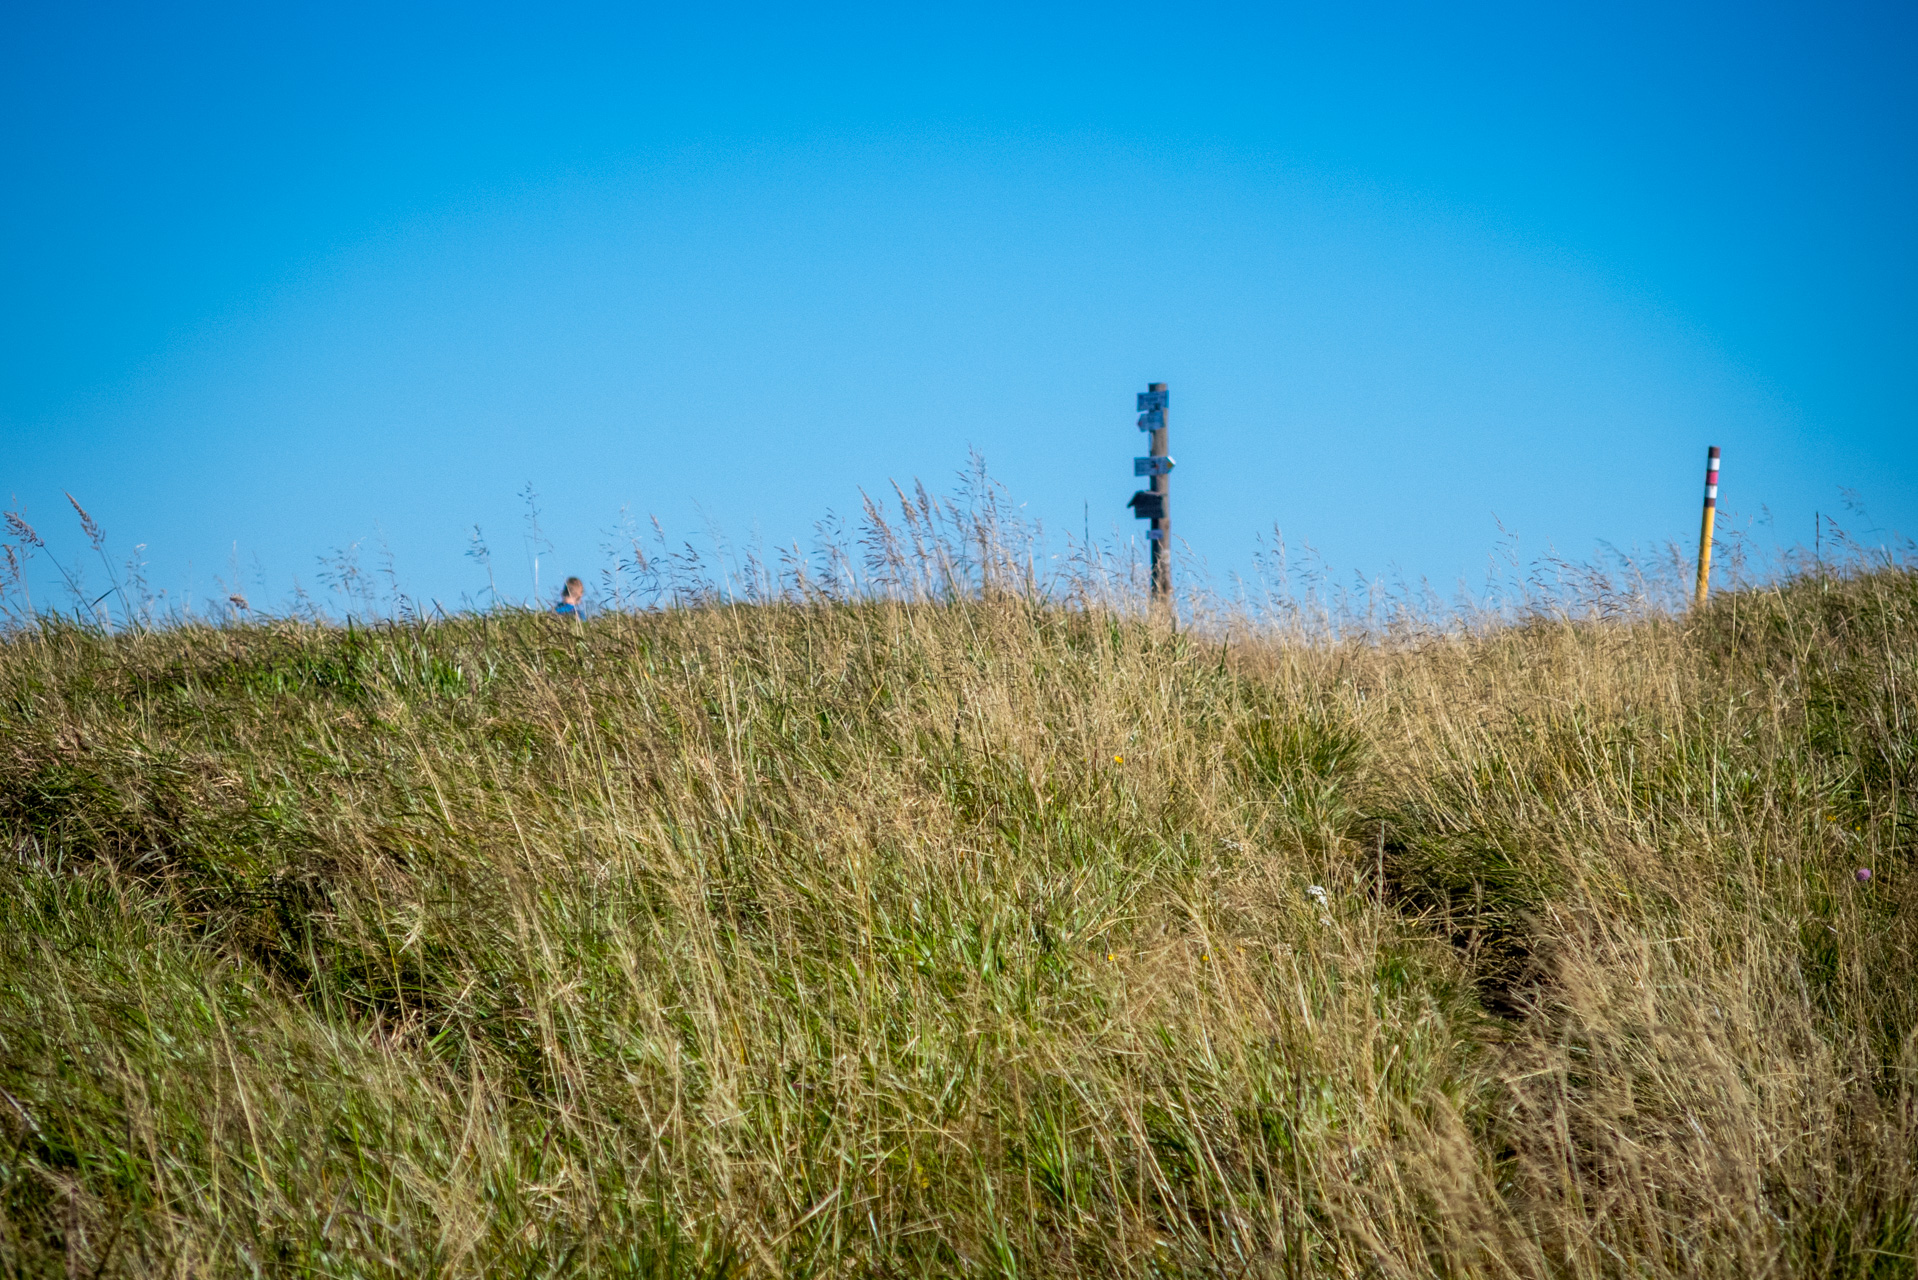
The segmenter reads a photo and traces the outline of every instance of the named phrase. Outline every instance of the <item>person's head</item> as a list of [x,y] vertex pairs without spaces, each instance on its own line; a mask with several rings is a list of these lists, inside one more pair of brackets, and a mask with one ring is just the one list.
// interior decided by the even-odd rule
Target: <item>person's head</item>
[[582,600],[584,592],[584,584],[582,579],[576,576],[567,578],[564,584],[562,598],[566,602],[575,604]]

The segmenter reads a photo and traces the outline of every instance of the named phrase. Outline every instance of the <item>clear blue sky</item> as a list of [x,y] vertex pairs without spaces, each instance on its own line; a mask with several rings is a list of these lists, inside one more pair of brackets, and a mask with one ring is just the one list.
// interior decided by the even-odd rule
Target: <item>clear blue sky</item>
[[1153,379],[1173,387],[1176,530],[1218,575],[1249,566],[1255,535],[1275,524],[1344,571],[1478,578],[1504,523],[1527,553],[1693,540],[1706,444],[1726,449],[1722,523],[1774,520],[1779,541],[1809,540],[1814,509],[1861,528],[1918,532],[1918,81],[1913,7],[1721,5],[885,8],[44,4],[9,5],[0,42],[0,488],[69,560],[83,548],[62,490],[86,502],[118,549],[144,541],[158,583],[205,597],[237,548],[249,592],[275,603],[331,549],[385,532],[407,588],[451,603],[483,581],[464,553],[474,523],[488,530],[506,587],[526,590],[517,494],[530,480],[544,500],[554,568],[593,573],[623,504],[683,537],[788,542],[890,477],[945,485],[975,446],[1018,500],[1057,529],[1131,536],[1132,395]]

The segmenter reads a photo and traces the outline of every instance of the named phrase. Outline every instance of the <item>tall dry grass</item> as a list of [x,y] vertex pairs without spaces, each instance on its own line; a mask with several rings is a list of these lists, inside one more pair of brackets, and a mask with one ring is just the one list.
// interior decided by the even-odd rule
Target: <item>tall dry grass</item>
[[1897,566],[1755,586],[1684,617],[1652,609],[1346,634],[1253,624],[1180,632],[1093,589],[1051,593],[1006,541],[953,539],[930,516],[922,545],[897,521],[837,589],[719,593],[579,626],[520,612],[351,627],[296,620],[110,632],[41,618],[0,645],[0,1257],[11,1275],[663,1275],[1884,1276],[1913,1274],[1918,996],[1913,868],[1918,579]]

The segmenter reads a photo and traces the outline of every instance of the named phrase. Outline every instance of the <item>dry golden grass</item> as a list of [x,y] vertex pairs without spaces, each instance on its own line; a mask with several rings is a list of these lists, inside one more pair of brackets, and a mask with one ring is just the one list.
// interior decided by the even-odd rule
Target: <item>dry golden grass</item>
[[1915,1273],[1918,973],[1913,957],[1918,579],[1895,568],[1735,594],[1688,618],[1526,622],[1414,639],[1311,639],[1242,625],[1227,644],[1110,610],[997,593],[975,600],[718,604],[571,624],[519,613],[349,630],[291,621],[108,634],[45,623],[0,644],[0,1255],[11,1275],[660,1275],[1889,1276]]

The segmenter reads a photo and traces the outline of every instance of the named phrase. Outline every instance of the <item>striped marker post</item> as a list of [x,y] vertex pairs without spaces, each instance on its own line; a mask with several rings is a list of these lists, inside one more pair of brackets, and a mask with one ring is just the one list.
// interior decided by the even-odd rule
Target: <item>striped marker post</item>
[[1712,446],[1709,450],[1699,549],[1697,578],[1695,590],[1695,603],[1702,606],[1707,599],[1721,455],[1720,447]]

